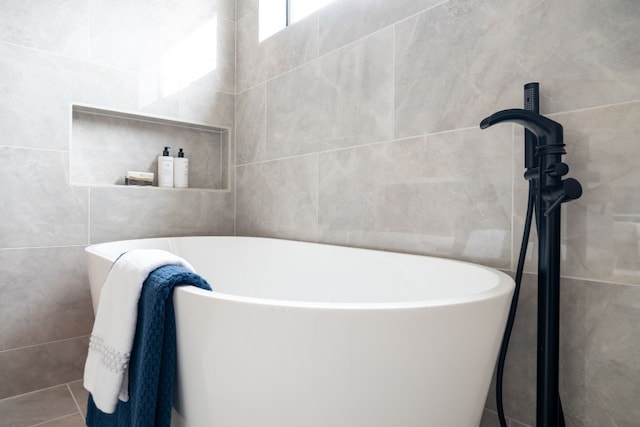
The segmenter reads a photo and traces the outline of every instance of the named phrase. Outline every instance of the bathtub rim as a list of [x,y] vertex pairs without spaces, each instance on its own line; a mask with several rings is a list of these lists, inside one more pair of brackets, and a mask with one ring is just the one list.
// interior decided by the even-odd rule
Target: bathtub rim
[[[178,287],[175,292],[192,294],[207,298],[212,298],[236,303],[253,304],[273,307],[332,310],[364,310],[379,311],[383,310],[422,309],[477,303],[494,298],[500,298],[508,294],[512,294],[515,287],[515,280],[507,274],[494,268],[471,262],[441,257],[347,246],[341,245],[264,237],[240,236],[204,236],[185,236],[159,237],[119,240],[92,244],[85,247],[85,252],[113,263],[122,252],[117,253],[100,250],[102,246],[155,240],[159,241],[166,240],[187,239],[204,238],[253,240],[287,242],[294,242],[303,244],[345,248],[356,251],[397,254],[410,257],[427,258],[448,264],[459,264],[494,274],[497,279],[497,284],[490,289],[460,297],[423,300],[387,302],[317,302],[245,296],[216,291],[215,284],[212,284],[213,291],[207,291],[191,286]],[[89,285],[93,293],[93,284]]]

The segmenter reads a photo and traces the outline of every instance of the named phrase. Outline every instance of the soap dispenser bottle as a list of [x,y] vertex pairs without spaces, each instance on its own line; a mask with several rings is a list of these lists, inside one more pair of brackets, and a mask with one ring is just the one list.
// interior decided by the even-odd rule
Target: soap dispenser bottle
[[161,156],[158,156],[158,187],[173,187],[174,181],[174,159],[169,154],[169,147],[164,147],[164,151],[163,151]]
[[189,159],[184,157],[184,153],[182,148],[180,148],[178,153],[178,157],[174,159],[174,186],[178,188],[188,188]]

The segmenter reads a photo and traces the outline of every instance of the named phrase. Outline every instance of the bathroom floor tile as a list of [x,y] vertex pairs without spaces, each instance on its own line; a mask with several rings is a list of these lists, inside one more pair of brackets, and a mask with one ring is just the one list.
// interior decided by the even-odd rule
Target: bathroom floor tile
[[85,422],[83,416],[77,413],[70,416],[65,417],[57,419],[47,422],[43,424],[38,424],[37,427],[85,427]]
[[86,411],[88,399],[88,392],[83,386],[83,381],[79,380],[68,384],[70,390],[83,417],[86,415]]
[[52,420],[57,420],[59,424],[45,424],[48,426],[60,426],[64,425],[73,426],[77,424],[62,424],[60,419],[78,413],[78,409],[67,386],[63,385],[6,399],[0,400],[0,427],[27,427],[31,426]]

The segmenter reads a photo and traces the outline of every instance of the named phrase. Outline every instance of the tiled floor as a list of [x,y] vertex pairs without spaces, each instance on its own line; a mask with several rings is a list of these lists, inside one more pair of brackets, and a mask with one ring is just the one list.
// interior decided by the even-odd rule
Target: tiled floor
[[81,380],[5,399],[0,400],[0,427],[81,427],[85,426],[84,417],[88,393],[83,388]]
[[[1,400],[0,401],[0,427],[85,427],[84,419],[88,394],[82,385],[82,380],[73,382]],[[499,425],[496,414],[491,411],[485,409],[480,427],[490,427]],[[527,427],[510,419],[510,427]]]
[[[481,423],[479,427],[500,427],[498,415],[495,412],[485,409],[483,415]],[[514,420],[509,420],[511,419],[506,418],[507,424],[510,427],[530,427],[520,423]]]

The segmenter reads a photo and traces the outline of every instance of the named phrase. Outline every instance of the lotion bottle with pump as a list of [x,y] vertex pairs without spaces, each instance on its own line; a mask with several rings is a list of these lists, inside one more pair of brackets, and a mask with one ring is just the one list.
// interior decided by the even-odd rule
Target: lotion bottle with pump
[[174,186],[178,188],[188,188],[189,159],[184,157],[184,153],[182,148],[180,148],[178,153],[178,157],[174,159]]
[[169,147],[164,147],[164,150],[161,156],[158,156],[158,187],[173,187],[174,183],[174,159],[169,154]]

